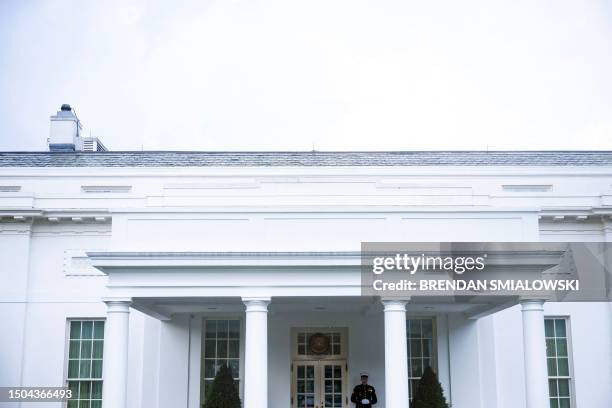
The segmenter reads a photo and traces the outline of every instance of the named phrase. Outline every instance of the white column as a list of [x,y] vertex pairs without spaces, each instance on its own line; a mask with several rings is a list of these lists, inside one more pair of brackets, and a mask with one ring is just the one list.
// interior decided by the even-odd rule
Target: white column
[[549,406],[548,374],[547,372],[543,307],[545,300],[538,300],[530,299],[520,301],[522,309],[523,329],[524,362],[526,395],[526,408],[545,408]]
[[267,315],[270,298],[242,298],[246,308],[245,360],[244,391],[244,408],[268,408],[268,344],[267,337],[268,333],[267,324]]
[[103,365],[103,408],[127,408],[127,403],[128,351],[129,321],[129,310],[131,302],[127,300],[105,300],[107,307],[107,318],[105,324]]
[[385,399],[387,408],[408,408],[409,402],[407,348],[406,317],[406,301],[402,300],[383,300],[384,310],[385,350]]

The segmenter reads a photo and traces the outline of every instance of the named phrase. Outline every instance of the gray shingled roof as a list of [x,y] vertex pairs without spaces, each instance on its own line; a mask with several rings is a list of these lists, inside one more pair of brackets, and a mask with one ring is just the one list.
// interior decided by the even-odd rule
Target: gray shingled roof
[[210,152],[176,151],[114,151],[109,152],[0,152],[0,167],[170,167],[241,166],[522,166],[612,166],[612,151],[427,151],[321,152]]

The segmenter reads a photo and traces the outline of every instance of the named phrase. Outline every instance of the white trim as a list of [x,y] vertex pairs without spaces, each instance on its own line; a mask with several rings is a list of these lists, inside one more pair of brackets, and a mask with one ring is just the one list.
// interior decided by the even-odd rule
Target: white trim
[[94,276],[101,277],[105,275],[102,272],[91,265],[91,260],[87,255],[86,250],[74,249],[64,249],[63,268],[65,276]]
[[198,177],[214,175],[216,177],[234,177],[238,175],[246,175],[250,177],[265,176],[290,177],[301,176],[327,176],[331,175],[349,177],[360,175],[412,176],[419,175],[456,177],[457,176],[530,176],[536,177],[547,176],[610,176],[612,172],[612,167],[599,165],[587,166],[500,166],[496,165],[476,166],[397,166],[216,166],[128,167],[94,167],[90,166],[72,167],[8,167],[0,168],[0,177],[28,178],[35,177],[51,177],[58,176],[75,178],[80,177],[118,177],[122,176],[135,177]]
[[81,185],[81,193],[98,193],[96,194],[105,193],[130,193],[132,189],[132,185]]
[[[309,252],[174,252],[105,252],[87,251],[87,255],[91,259],[92,265],[106,273],[104,269],[111,268],[115,271],[120,271],[120,268],[182,266],[331,266],[361,266],[361,251]],[[565,244],[561,243],[542,242],[536,244],[549,249],[545,250],[488,251],[487,265],[537,265],[549,267],[556,266],[564,252]]]

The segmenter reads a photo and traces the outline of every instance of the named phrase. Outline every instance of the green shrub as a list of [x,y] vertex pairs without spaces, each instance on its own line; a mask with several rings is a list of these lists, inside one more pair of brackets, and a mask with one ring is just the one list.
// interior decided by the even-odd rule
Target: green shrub
[[215,377],[210,389],[207,393],[203,408],[241,408],[241,403],[238,391],[231,370],[228,366],[225,365],[220,368]]
[[449,408],[444,396],[442,387],[431,367],[427,367],[424,371],[422,378],[420,379],[411,404],[410,408]]

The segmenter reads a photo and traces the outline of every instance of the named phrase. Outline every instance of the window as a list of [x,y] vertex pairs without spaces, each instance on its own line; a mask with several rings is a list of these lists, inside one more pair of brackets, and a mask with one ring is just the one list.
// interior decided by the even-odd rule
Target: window
[[292,356],[292,360],[342,360],[347,358],[348,345],[347,347],[348,330],[346,327],[300,327],[291,329]]
[[545,333],[548,374],[550,401],[550,408],[571,408],[572,394],[572,383],[570,362],[568,320],[565,318],[545,318]]
[[434,344],[433,319],[429,318],[407,319],[407,335],[408,357],[408,368],[410,395],[412,397],[414,393],[426,367],[431,367],[437,374]]
[[[316,356],[320,357],[323,356],[327,357],[334,356],[334,357],[343,355],[342,339],[342,333],[339,331],[329,331],[319,332],[315,331],[311,332],[305,331],[301,331],[297,333],[297,356]],[[316,352],[312,349],[313,339],[320,337],[321,336],[325,339],[326,347],[324,347],[321,352]]]
[[205,395],[216,374],[222,365],[226,365],[231,368],[237,387],[239,386],[240,368],[240,320],[237,319],[225,320],[205,320],[205,327],[204,353],[204,395]]
[[104,320],[70,320],[69,325],[67,382],[69,388],[72,392],[72,398],[67,404],[67,408],[102,408],[102,374],[104,331]]

